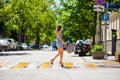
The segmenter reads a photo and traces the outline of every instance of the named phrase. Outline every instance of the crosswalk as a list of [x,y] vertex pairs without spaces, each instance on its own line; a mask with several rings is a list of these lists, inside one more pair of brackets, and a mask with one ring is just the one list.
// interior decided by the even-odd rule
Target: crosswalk
[[[54,63],[52,66],[50,62],[43,62],[39,63],[35,62],[28,62],[24,61],[22,62],[15,62],[17,63],[13,62],[15,63],[0,62],[0,70],[7,69],[57,69],[61,68],[58,63]],[[82,69],[86,69],[91,68],[89,69],[102,68],[120,68],[120,63],[111,61],[107,60],[109,61],[103,61],[101,65],[101,63],[97,64],[99,63],[81,63],[69,62],[65,62],[63,63],[64,67],[62,68],[73,69],[77,69],[75,68],[79,69],[77,68]]]
[[[58,63],[54,63],[52,66],[50,62],[46,62],[38,63],[32,62],[28,62],[24,61],[26,62],[20,62],[12,63],[0,62],[0,70],[5,69],[57,69],[61,68]],[[89,65],[91,64],[78,64],[71,62],[65,62],[63,63],[64,67],[63,68],[71,69],[80,68],[84,69],[85,68],[98,68],[94,66],[97,66],[94,64]]]

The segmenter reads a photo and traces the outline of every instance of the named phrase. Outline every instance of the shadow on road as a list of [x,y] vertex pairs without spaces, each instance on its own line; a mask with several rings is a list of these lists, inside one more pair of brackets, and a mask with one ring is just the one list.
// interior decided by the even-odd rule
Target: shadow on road
[[7,53],[2,52],[1,54],[0,52],[0,56],[9,56],[16,55],[14,56],[21,55],[28,55],[28,53],[21,53],[17,52],[15,53],[11,52]]

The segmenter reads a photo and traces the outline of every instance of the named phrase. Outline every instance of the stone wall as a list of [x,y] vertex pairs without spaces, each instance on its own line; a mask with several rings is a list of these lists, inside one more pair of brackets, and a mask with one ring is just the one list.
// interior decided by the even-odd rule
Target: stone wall
[[[108,52],[112,52],[112,41],[110,40],[108,41],[107,41],[106,45],[107,43],[107,50]],[[120,39],[118,39],[116,43],[116,51],[119,47],[120,49]],[[103,43],[104,45],[104,42]]]

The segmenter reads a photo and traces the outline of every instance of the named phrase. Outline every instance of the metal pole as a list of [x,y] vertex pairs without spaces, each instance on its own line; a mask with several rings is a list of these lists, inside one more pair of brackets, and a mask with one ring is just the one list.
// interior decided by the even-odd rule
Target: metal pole
[[[104,46],[106,52],[107,50],[107,41],[106,43],[107,39],[107,22],[108,22],[106,18],[105,26],[106,24],[105,29],[104,40],[105,38]],[[106,13],[105,17],[107,18],[108,8],[109,5],[108,0],[107,1]]]
[[100,41],[99,36],[99,11],[97,11],[97,16],[96,29],[96,39],[95,37],[96,41],[96,44],[99,44],[99,39]]

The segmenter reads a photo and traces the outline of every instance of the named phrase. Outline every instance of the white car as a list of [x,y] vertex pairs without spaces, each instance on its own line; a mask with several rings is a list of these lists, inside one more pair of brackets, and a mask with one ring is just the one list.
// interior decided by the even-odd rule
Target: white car
[[15,40],[11,38],[6,38],[6,39],[9,43],[10,49],[12,50],[16,50],[17,46]]
[[5,39],[0,39],[0,51],[6,51],[10,50],[9,42]]

